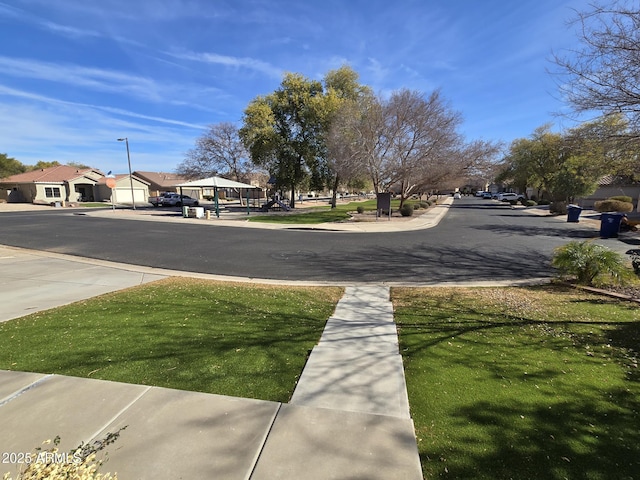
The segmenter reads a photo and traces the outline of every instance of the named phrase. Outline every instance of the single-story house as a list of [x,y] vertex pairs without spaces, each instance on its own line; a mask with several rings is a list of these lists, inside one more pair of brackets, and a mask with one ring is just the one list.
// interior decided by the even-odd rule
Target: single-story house
[[164,192],[178,192],[176,185],[187,182],[190,180],[183,176],[174,173],[152,172],[134,171],[132,175],[148,183],[148,188],[150,196],[157,196]]
[[608,175],[599,180],[597,190],[591,195],[576,199],[576,203],[583,208],[593,208],[596,201],[600,201],[615,196],[627,196],[631,197],[636,211],[640,211],[640,183],[631,181],[630,179]]
[[133,198],[136,204],[142,205],[148,203],[149,191],[149,182],[137,177],[136,175],[129,176],[129,174],[119,174],[112,177],[115,181],[115,186],[113,189],[107,186],[107,177],[102,177],[98,182],[96,187],[99,194],[98,198],[102,201],[109,201],[118,204],[132,204],[132,183],[133,185]]
[[103,173],[96,169],[79,169],[75,167],[64,165],[55,166],[23,173],[0,179],[0,198],[11,203],[36,203],[49,204],[62,201],[71,202],[100,199],[96,187],[100,179],[104,177]]

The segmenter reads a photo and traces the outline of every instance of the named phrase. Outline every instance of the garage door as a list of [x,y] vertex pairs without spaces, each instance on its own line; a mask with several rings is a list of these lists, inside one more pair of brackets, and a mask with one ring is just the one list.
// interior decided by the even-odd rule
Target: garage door
[[[131,195],[131,188],[117,188],[113,190],[114,202],[117,203],[132,204]],[[133,189],[135,202],[138,204],[146,203],[147,201],[146,193],[144,189]]]

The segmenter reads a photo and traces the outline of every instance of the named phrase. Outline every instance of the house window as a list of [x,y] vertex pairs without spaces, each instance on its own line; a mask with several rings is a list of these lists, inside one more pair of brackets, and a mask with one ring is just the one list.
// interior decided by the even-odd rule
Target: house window
[[58,187],[45,187],[45,194],[46,198],[60,198],[60,188]]

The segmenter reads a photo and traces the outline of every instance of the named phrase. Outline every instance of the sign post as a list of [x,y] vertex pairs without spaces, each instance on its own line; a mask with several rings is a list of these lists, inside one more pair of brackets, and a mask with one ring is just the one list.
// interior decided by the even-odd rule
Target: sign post
[[111,196],[112,210],[115,210],[115,207],[113,199],[113,190],[116,186],[116,181],[114,177],[107,177],[106,182],[107,188],[108,186],[111,190]]
[[389,220],[391,219],[391,192],[386,192],[384,193],[377,193],[377,207],[376,220],[381,216],[383,211],[387,211]]

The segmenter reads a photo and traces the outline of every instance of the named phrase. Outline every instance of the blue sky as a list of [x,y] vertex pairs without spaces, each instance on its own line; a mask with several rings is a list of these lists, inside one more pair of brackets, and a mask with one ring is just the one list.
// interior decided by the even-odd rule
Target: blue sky
[[566,25],[575,10],[587,10],[587,0],[201,0],[0,0],[0,151],[29,165],[39,160],[84,163],[106,171],[127,172],[126,146],[115,139],[128,136],[133,170],[173,171],[207,125],[224,121],[240,123],[245,106],[258,95],[271,93],[279,86],[283,72],[297,72],[315,80],[346,63],[359,73],[361,82],[383,95],[404,87],[428,93],[439,88],[452,107],[463,114],[462,132],[468,140],[482,139],[508,142],[529,135],[543,123],[554,122],[558,129],[572,126],[553,114],[564,109],[553,77],[548,74],[551,52],[575,47],[577,35]]

